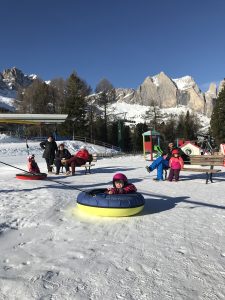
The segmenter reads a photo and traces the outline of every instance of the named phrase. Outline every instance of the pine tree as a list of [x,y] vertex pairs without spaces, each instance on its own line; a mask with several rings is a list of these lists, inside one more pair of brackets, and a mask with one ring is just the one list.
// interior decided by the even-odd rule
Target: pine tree
[[21,90],[18,97],[19,98],[18,103],[18,111],[22,113],[31,113],[36,114],[55,113],[56,94],[56,90],[51,86],[40,80],[35,80],[29,87],[24,90]]
[[185,117],[183,113],[180,115],[179,116],[176,128],[176,137],[179,138],[184,138],[185,122]]
[[50,86],[54,88],[55,94],[55,112],[58,114],[62,114],[65,109],[66,85],[66,81],[62,78],[58,78],[51,80],[50,85]]
[[118,123],[116,122],[112,122],[108,127],[108,142],[113,145],[118,146]]
[[185,118],[184,134],[183,135],[185,139],[192,140],[194,135],[194,133],[192,129],[192,124],[189,111],[187,111]]
[[215,102],[215,106],[214,106],[211,118],[211,123],[210,121],[211,129],[212,133],[215,140],[218,145],[221,143],[225,143],[225,87],[224,87],[219,94]]
[[90,87],[86,83],[86,82],[79,78],[75,72],[73,72],[68,79],[66,85],[65,105],[63,111],[64,113],[68,114],[68,119],[65,123],[64,128],[64,133],[73,135],[78,135],[85,136],[86,132],[86,124],[87,126],[86,115],[87,103],[86,98],[90,91]]
[[106,143],[107,142],[108,136],[108,128],[107,124],[108,118],[108,111],[109,105],[113,103],[115,100],[115,90],[112,84],[106,79],[102,79],[97,85],[95,90],[98,94],[98,98],[97,103],[99,106],[103,108],[104,129],[104,135],[103,139]]
[[197,134],[201,126],[198,118],[197,115],[194,114],[187,111],[186,115],[182,114],[179,117],[176,129],[176,137],[180,138],[184,138],[186,140],[195,140],[197,136]]
[[93,137],[95,139],[100,141],[104,141],[105,134],[104,132],[105,124],[103,119],[99,116],[98,116],[94,124]]
[[131,151],[132,149],[132,141],[131,130],[129,126],[124,126],[124,151]]
[[145,121],[149,126],[155,130],[159,130],[160,125],[162,117],[161,114],[160,109],[157,105],[156,102],[152,101],[151,102],[149,108],[146,112],[145,117]]
[[132,138],[132,147],[134,151],[141,151],[143,148],[143,138],[142,133],[146,132],[148,130],[148,126],[147,125],[142,123],[138,123],[135,127],[134,132]]
[[[19,91],[17,105],[17,111],[21,113],[42,114],[56,113],[56,109],[57,95],[55,88],[38,79],[37,79],[28,87]],[[48,134],[48,133],[55,130],[55,126],[47,125],[40,126],[30,126],[26,130],[26,135],[35,135]]]
[[162,123],[160,126],[159,131],[161,135],[164,139],[166,142],[173,141],[171,142],[175,141],[176,135],[176,131],[177,123],[174,117],[170,117],[170,118],[166,123]]

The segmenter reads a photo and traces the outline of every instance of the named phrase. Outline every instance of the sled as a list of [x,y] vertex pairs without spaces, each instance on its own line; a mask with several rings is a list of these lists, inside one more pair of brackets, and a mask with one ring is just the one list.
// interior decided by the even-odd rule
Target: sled
[[45,173],[40,173],[34,174],[30,173],[32,174],[26,173],[22,173],[20,174],[16,174],[16,178],[22,180],[44,180],[47,176],[47,174]]

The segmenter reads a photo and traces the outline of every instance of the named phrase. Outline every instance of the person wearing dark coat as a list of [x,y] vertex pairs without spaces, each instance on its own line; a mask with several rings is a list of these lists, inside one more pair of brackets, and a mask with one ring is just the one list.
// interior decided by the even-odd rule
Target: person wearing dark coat
[[40,147],[45,150],[42,157],[45,158],[47,166],[48,172],[51,173],[52,171],[52,166],[54,162],[55,156],[56,151],[58,150],[57,145],[53,137],[54,136],[49,136],[47,140],[40,143]]
[[63,161],[71,158],[71,156],[70,152],[66,149],[65,148],[64,144],[62,144],[64,143],[60,144],[57,153],[56,151],[55,159],[54,163],[56,167],[56,175],[58,175],[60,170],[60,167],[65,166],[66,172],[70,171],[69,170],[69,165],[67,164],[63,164],[62,161],[63,159]]

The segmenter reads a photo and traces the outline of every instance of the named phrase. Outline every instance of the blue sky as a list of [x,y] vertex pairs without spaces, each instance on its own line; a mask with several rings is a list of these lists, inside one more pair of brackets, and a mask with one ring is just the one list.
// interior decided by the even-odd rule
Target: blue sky
[[74,70],[89,84],[94,88],[101,78],[106,78],[116,87],[124,87],[136,88],[146,77],[155,75],[162,71],[172,78],[176,78],[188,75],[192,76],[204,91],[210,82],[217,82],[225,78],[225,0],[163,0],[159,1],[143,0],[40,0],[36,1],[26,0],[17,0],[5,1],[1,0],[0,5],[0,26],[1,30],[0,43],[0,71],[15,66],[27,74],[35,73],[43,79],[48,80],[59,77],[67,78]]

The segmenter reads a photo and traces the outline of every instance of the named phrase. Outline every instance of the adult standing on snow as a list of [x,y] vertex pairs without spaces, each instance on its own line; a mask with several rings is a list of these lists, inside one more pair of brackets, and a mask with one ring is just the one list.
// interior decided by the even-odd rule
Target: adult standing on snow
[[49,135],[47,140],[40,143],[40,147],[45,150],[42,157],[45,158],[47,166],[48,172],[49,173],[53,172],[52,171],[52,166],[55,158],[55,154],[57,150],[58,150],[57,145],[52,135]]

